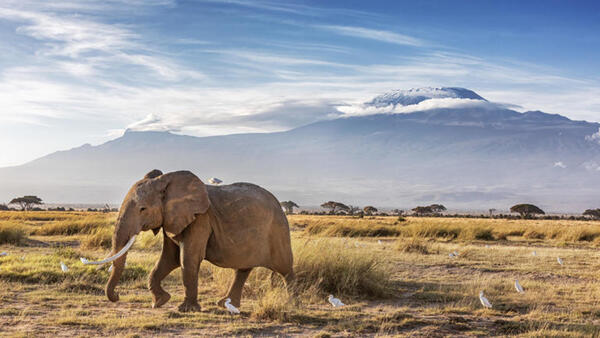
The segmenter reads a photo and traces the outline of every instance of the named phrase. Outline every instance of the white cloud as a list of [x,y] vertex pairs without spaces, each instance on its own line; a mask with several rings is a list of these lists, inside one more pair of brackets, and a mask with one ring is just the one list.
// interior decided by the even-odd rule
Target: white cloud
[[420,46],[424,45],[424,41],[410,36],[388,31],[371,29],[362,27],[330,25],[318,25],[315,27],[323,29],[342,35],[355,37],[374,40],[393,44],[413,46]]
[[587,141],[594,142],[600,144],[600,127],[598,131],[599,132],[594,133],[590,135],[586,135],[585,138]]
[[565,169],[563,168],[567,168],[567,166],[561,161],[557,161],[559,162],[555,162],[553,166],[556,167],[561,168]]

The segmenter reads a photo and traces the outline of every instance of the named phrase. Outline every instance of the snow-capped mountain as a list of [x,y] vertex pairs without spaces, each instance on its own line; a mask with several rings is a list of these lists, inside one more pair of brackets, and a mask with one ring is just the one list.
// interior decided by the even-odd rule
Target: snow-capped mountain
[[[504,210],[516,203],[535,203],[547,211],[577,211],[600,206],[600,161],[599,124],[571,120],[565,117],[536,111],[521,113],[489,103],[468,89],[442,88],[404,91],[420,95],[399,94],[397,104],[408,104],[405,97],[439,97],[443,95],[481,101],[481,105],[457,105],[397,114],[391,113],[347,117],[313,123],[284,132],[203,137],[182,136],[166,132],[144,132],[128,131],[121,137],[97,146],[86,145],[66,151],[57,152],[21,166],[0,169],[0,202],[19,195],[35,194],[50,202],[119,202],[132,183],[154,168],[168,171],[185,169],[192,170],[201,178],[218,177],[226,182],[247,181],[259,184],[272,191],[280,200],[292,200],[301,205],[317,205],[328,200],[337,200],[351,204],[406,208],[425,203],[441,203],[453,209],[478,209],[493,208]],[[381,97],[372,101],[383,102]]]
[[451,87],[431,88],[433,87],[426,87],[422,88],[415,88],[407,90],[395,90],[378,96],[365,104],[377,107],[381,107],[401,105],[404,106],[417,104],[428,99],[450,98],[480,100],[485,101],[485,99],[474,92],[465,88]]

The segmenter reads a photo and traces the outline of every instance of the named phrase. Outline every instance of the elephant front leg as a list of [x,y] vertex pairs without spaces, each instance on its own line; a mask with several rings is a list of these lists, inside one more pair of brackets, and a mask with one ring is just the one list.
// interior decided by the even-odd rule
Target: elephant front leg
[[185,290],[185,297],[183,303],[178,308],[179,311],[184,312],[196,312],[201,310],[200,306],[197,299],[198,293],[198,279],[199,267],[203,257],[194,252],[189,252],[186,245],[184,243],[181,248],[182,254],[182,267],[183,283]]
[[180,266],[179,249],[176,244],[163,233],[164,238],[163,241],[163,248],[160,259],[155,265],[149,277],[148,286],[152,294],[153,302],[152,307],[157,308],[165,304],[170,298],[170,294],[161,287],[161,281],[172,271]]
[[190,225],[181,235],[180,248],[180,258],[182,271],[183,283],[185,290],[185,296],[184,301],[178,308],[180,312],[200,311],[200,306],[197,299],[198,293],[198,276],[200,264],[205,257],[206,251],[206,247],[210,233],[210,228],[208,225],[206,215],[199,215],[195,222]]

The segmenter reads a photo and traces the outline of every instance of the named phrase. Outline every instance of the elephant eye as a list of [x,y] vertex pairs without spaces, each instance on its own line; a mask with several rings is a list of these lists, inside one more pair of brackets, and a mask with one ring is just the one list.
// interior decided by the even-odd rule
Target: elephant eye
[[142,212],[146,210],[146,208],[145,207],[141,207],[140,210],[140,212]]

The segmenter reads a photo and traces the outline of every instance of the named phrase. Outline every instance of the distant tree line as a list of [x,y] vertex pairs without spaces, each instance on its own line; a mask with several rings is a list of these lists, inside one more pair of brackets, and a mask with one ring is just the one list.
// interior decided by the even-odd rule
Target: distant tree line
[[[509,209],[510,213],[508,214],[497,213],[497,209],[492,208],[488,210],[489,214],[472,214],[444,213],[448,210],[443,204],[434,204],[414,207],[411,214],[405,214],[403,209],[394,209],[389,212],[382,212],[377,208],[371,205],[361,208],[335,201],[327,201],[319,206],[326,211],[313,211],[301,210],[298,214],[315,215],[321,215],[356,216],[360,217],[377,215],[378,216],[398,216],[400,217],[409,215],[415,217],[452,217],[475,218],[530,219],[554,220],[558,220],[562,219],[567,220],[600,220],[600,208],[596,209],[588,209],[583,212],[581,216],[569,215],[548,215],[540,208],[532,204],[523,203],[514,205]],[[299,205],[292,201],[285,201],[280,204],[287,214],[294,214],[294,208],[300,209]]]
[[[54,207],[49,207],[45,209],[37,206],[44,204],[41,198],[37,196],[33,195],[25,195],[27,196],[17,197],[13,198],[8,204],[0,204],[0,211],[16,211],[14,210],[26,211],[77,211],[71,207],[67,208],[62,206]],[[119,208],[111,208],[107,203],[101,208],[87,208],[87,211],[94,212],[117,212]],[[17,207],[9,207],[12,205]]]

